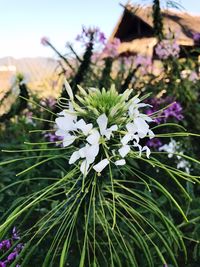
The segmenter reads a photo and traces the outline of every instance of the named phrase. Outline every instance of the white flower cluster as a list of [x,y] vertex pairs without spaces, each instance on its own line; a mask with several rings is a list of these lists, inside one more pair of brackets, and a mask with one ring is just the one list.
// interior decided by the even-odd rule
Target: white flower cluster
[[[146,146],[142,147],[139,140],[146,137],[153,138],[154,134],[150,129],[148,123],[152,121],[150,117],[144,114],[140,113],[139,108],[147,106],[145,103],[140,103],[140,98],[134,97],[131,101],[129,100],[126,111],[123,115],[124,115],[126,119],[124,124],[119,124],[109,125],[109,114],[108,116],[104,113],[100,115],[91,123],[86,122],[83,118],[78,119],[79,114],[78,113],[73,105],[74,101],[69,101],[68,109],[64,110],[58,114],[59,116],[56,120],[57,128],[56,135],[63,137],[63,146],[66,147],[71,145],[76,140],[79,146],[79,148],[73,152],[69,160],[69,164],[74,164],[77,160],[81,160],[80,170],[85,176],[88,172],[91,166],[95,171],[99,173],[111,162],[118,166],[126,164],[125,158],[130,151],[135,148],[139,151],[139,156],[141,156],[142,152],[146,152],[146,156],[149,157],[150,153],[150,149]],[[98,163],[94,161],[97,157],[101,160]]]
[[[189,162],[180,156],[181,155],[184,155],[184,153],[181,149],[178,142],[177,142],[173,139],[171,139],[170,143],[164,145],[159,148],[159,151],[164,151],[168,153],[168,157],[171,158],[172,158],[175,154],[177,159],[177,169],[181,169],[185,170],[185,172],[189,174],[191,166]],[[176,153],[180,154],[180,155],[176,155],[177,154]]]

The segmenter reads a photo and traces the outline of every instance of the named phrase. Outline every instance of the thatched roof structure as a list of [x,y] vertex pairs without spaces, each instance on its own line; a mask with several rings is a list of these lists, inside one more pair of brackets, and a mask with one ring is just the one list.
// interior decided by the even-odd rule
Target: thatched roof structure
[[[111,41],[114,37],[121,39],[121,44],[119,48],[119,53],[121,54],[125,53],[138,54],[136,53],[144,54],[149,56],[153,55],[153,50],[157,40],[154,36],[153,25],[152,10],[152,6],[144,7],[136,5],[127,4],[124,8],[123,13],[114,29],[114,30],[110,38]],[[193,16],[187,13],[183,12],[176,12],[169,10],[163,10],[162,12],[164,28],[164,34],[171,32],[175,33],[178,37],[178,43],[182,46],[188,48],[195,46],[193,38],[193,34],[200,32],[200,16]]]

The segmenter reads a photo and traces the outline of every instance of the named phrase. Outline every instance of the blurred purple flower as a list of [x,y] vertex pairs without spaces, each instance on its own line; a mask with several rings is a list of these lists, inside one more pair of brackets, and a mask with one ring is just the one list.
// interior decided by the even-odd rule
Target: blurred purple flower
[[149,140],[148,140],[146,145],[149,147],[156,149],[157,148],[161,147],[163,145],[159,138],[153,138]]
[[[6,267],[6,265],[12,263],[12,261],[14,261],[21,251],[23,249],[24,245],[21,243],[20,243],[16,245],[11,253],[8,255],[6,260],[2,261],[0,261],[0,267]],[[20,238],[18,233],[16,229],[16,227],[14,227],[12,231],[12,235],[11,239],[4,240],[0,242],[0,250],[4,250],[5,252],[9,250],[14,244],[14,241],[19,240]],[[17,263],[16,267],[20,267],[19,263],[18,265]]]
[[9,254],[7,258],[7,261],[10,262],[15,260],[18,255],[18,253],[17,252],[13,252]]
[[61,141],[64,139],[60,136],[56,136],[55,133],[47,133],[43,136],[50,142],[54,142]]
[[193,39],[195,43],[199,44],[200,40],[200,33],[198,32],[193,34]]
[[50,42],[49,38],[44,36],[44,37],[41,38],[41,44],[45,46],[48,46]]
[[1,242],[0,243],[0,250],[6,250],[11,249],[9,248],[13,245],[11,245],[11,241],[8,239],[9,240],[4,240]]
[[81,42],[85,45],[87,45],[91,42],[91,38],[96,42],[98,43],[105,44],[106,38],[103,32],[102,33],[98,27],[90,27],[86,28],[84,25],[82,28],[82,32],[76,36],[75,40]]
[[188,79],[188,80],[192,82],[196,82],[198,79],[198,74],[194,71],[192,71],[189,76]]
[[166,123],[166,121],[169,117],[173,117],[178,120],[182,120],[183,118],[182,112],[182,108],[180,104],[181,103],[175,102],[173,103],[167,108],[163,111],[164,120]]
[[51,97],[47,97],[49,98],[42,99],[40,102],[40,104],[46,107],[47,107],[51,108],[55,106],[56,102],[55,98]]
[[119,46],[121,43],[120,39],[116,38],[115,37],[112,41],[107,43],[104,48],[102,52],[102,57],[105,58],[109,58],[107,57],[114,58],[118,55],[118,50]]
[[141,74],[144,75],[145,75],[151,71],[152,67],[152,58],[148,56],[147,56],[140,55],[136,56],[134,61],[136,69],[138,67],[140,71]]
[[158,43],[155,49],[155,52],[157,56],[161,59],[167,59],[171,57],[173,57],[178,58],[179,56],[180,50],[180,46],[178,44],[176,39],[164,39]]
[[[180,103],[178,102],[173,102],[173,98],[171,97],[168,97],[164,98],[153,98],[148,101],[148,105],[149,104],[153,106],[145,111],[147,115],[151,115],[155,112],[159,111],[159,110],[167,105],[169,105],[169,107],[168,107],[159,113],[158,118],[157,116],[154,120],[154,122],[158,124],[167,122],[169,119],[173,119],[173,118],[179,121],[183,119],[184,117],[182,113],[183,111]],[[172,103],[171,105],[169,104]]]

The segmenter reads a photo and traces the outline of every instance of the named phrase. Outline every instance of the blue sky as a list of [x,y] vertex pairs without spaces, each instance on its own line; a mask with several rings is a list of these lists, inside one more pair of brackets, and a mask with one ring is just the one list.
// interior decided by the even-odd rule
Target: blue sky
[[[66,41],[73,41],[75,37],[81,30],[82,25],[91,26],[99,26],[106,35],[108,37],[111,33],[123,10],[119,3],[125,4],[128,0],[0,0],[0,57],[8,56],[12,56],[17,58],[31,56],[29,57],[42,56],[54,56],[53,52],[48,47],[43,47],[40,43],[40,38],[47,35],[59,50],[64,51],[64,48]],[[175,0],[183,5],[186,11],[200,15],[200,1],[196,0]],[[132,3],[148,4],[151,0],[139,0],[137,1],[132,1]]]

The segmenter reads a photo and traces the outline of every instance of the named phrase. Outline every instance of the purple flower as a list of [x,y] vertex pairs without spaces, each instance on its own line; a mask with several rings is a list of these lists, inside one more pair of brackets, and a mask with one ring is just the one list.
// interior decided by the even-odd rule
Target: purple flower
[[[11,253],[8,255],[7,260],[3,261],[0,261],[0,267],[6,267],[7,263],[12,263],[10,262],[14,261],[21,251],[23,249],[24,245],[21,243],[20,243],[16,245]],[[0,251],[1,249],[6,251],[10,249],[13,245],[15,240],[19,240],[20,238],[18,233],[16,229],[16,227],[14,227],[12,231],[12,238],[7,240],[2,240],[4,241],[0,242]],[[17,263],[16,267],[20,267],[19,263],[18,265]]]
[[[153,98],[148,101],[148,105],[149,103],[152,107],[146,110],[146,114],[148,115],[152,115],[153,113],[158,111],[164,107],[168,105],[169,105],[167,108],[162,111],[158,113],[158,115],[154,120],[154,122],[158,124],[162,123],[166,123],[169,119],[175,119],[179,121],[183,119],[184,117],[182,113],[183,112],[181,104],[177,102],[172,102],[174,101],[172,97],[167,97],[163,98]],[[169,104],[172,103],[171,105]]]
[[200,40],[200,33],[198,32],[199,33],[194,33],[193,35],[193,39],[195,43],[199,44]]
[[166,121],[169,117],[173,117],[178,120],[182,120],[183,118],[182,112],[182,108],[180,104],[181,103],[175,102],[171,104],[168,108],[163,111],[164,120]]
[[178,44],[176,39],[164,39],[158,43],[155,49],[155,52],[157,56],[161,59],[167,59],[171,57],[173,57],[178,58],[179,56],[180,50],[180,46]]
[[50,42],[48,37],[45,37],[45,36],[41,38],[41,44],[45,46],[48,46]]
[[145,75],[151,71],[152,67],[152,58],[148,56],[147,56],[140,55],[136,56],[134,61],[136,68],[139,67],[140,73],[143,75]]
[[121,45],[120,39],[116,38],[115,37],[112,41],[107,43],[103,50],[102,55],[103,58],[109,58],[107,57],[114,58],[118,55],[118,50],[120,43]]
[[188,79],[188,80],[192,82],[196,82],[197,79],[198,81],[198,74],[194,71],[192,71],[189,76]]
[[99,32],[99,42],[103,44],[105,44],[106,38],[104,33],[103,32]]
[[49,98],[42,99],[40,102],[40,104],[46,107],[47,107],[51,108],[55,106],[56,102],[55,98],[51,97],[47,97]]
[[17,244],[18,245],[14,248],[14,252],[20,253],[19,252],[24,248],[24,244],[21,243]]
[[9,254],[7,258],[7,261],[10,262],[15,260],[18,255],[18,253],[17,252],[13,252]]
[[45,139],[46,137],[49,142],[54,142],[61,141],[64,139],[60,136],[56,136],[55,133],[47,133],[44,135]]
[[13,245],[11,245],[11,241],[9,240],[2,240],[4,241],[0,242],[0,251],[2,249],[6,250],[11,249],[9,248]]
[[98,27],[91,27],[87,28],[83,26],[82,29],[82,33],[77,35],[76,40],[77,41],[81,42],[85,45],[87,46],[91,41],[91,39],[98,43],[105,44],[106,38],[103,32],[102,33]]
[[159,138],[153,138],[149,140],[148,140],[146,145],[149,147],[156,149],[162,146],[163,145]]

